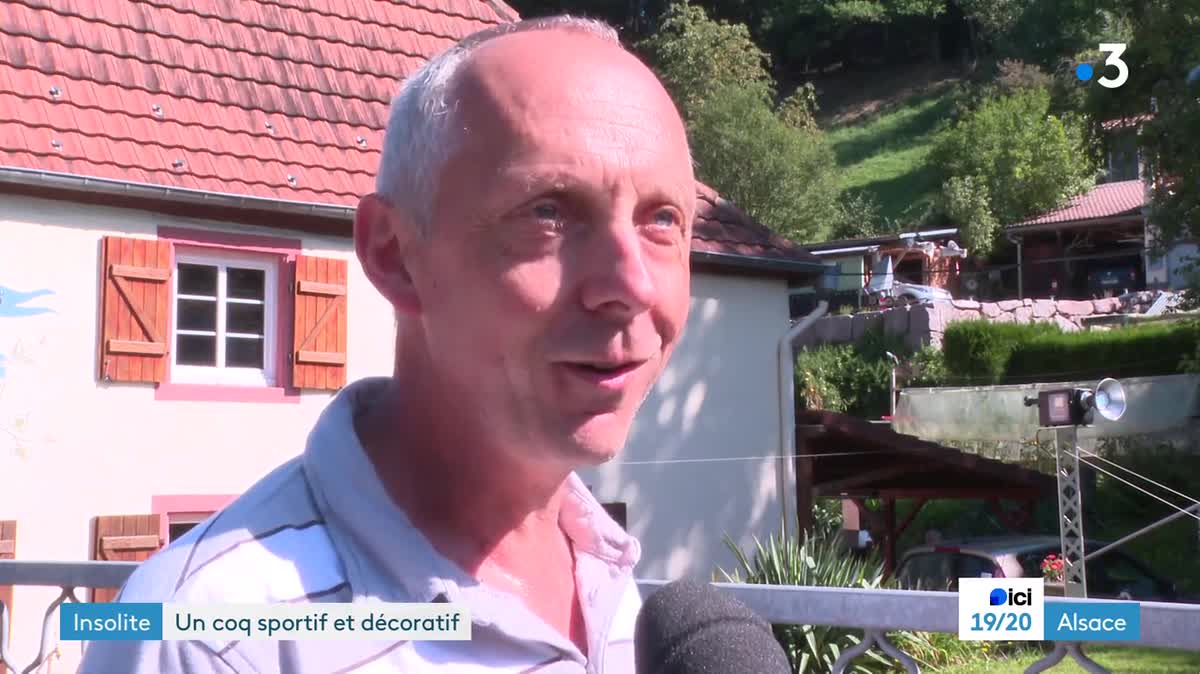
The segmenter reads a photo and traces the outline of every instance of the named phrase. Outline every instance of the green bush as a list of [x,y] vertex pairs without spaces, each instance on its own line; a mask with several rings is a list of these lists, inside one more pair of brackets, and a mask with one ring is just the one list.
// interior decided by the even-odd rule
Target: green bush
[[1084,380],[1105,377],[1122,377],[1168,375],[1187,371],[1200,340],[1200,322],[1165,323],[1100,331],[1064,332],[1052,323],[1037,323],[1025,325],[974,320],[954,323],[944,332],[943,351],[947,373],[943,379],[948,383],[979,384],[1012,383],[1054,380]]
[[1179,374],[1184,368],[1185,360],[1196,353],[1197,343],[1200,338],[1200,322],[1165,323],[1113,330],[1066,333],[1060,331],[1046,332],[1018,345],[1009,360],[1007,374],[1010,380],[1031,381],[1054,375],[1067,379],[1089,379],[1105,377],[1129,377]]
[[1060,331],[1055,325],[1046,323],[1023,324],[1007,323],[997,323],[981,319],[956,322],[947,327],[944,333],[942,349],[946,367],[953,378],[967,380],[977,384],[998,383],[1008,374],[1010,360],[1014,351],[1021,345],[1046,334]]

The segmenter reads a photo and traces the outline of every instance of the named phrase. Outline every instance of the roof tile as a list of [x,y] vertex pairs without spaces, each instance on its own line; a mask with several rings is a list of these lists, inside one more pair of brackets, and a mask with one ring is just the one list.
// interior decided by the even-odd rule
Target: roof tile
[[[57,0],[10,0],[0,4],[0,166],[34,169],[247,196],[350,206],[372,188],[390,101],[403,79],[429,57],[476,30],[511,20],[518,15],[502,0],[127,0],[117,3],[64,3]],[[702,184],[693,245],[695,250],[792,259],[811,259],[799,247],[760,225]]]
[[1086,193],[1072,199],[1064,206],[1014,225],[1014,227],[1061,223],[1112,217],[1137,213],[1146,203],[1146,185],[1140,180],[1130,180],[1102,184],[1098,185]]

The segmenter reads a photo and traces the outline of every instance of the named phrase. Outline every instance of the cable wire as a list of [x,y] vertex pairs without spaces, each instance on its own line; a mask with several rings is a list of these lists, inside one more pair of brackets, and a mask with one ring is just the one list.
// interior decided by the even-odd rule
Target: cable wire
[[654,465],[678,463],[714,463],[730,461],[768,461],[768,459],[819,458],[828,457],[852,457],[874,455],[889,455],[889,453],[896,453],[896,450],[885,450],[876,452],[832,452],[816,453],[816,455],[770,455],[758,457],[725,457],[649,459],[649,461],[623,461],[613,462],[613,465]]
[[1164,485],[1129,468],[1121,465],[1096,453],[1080,448],[1078,451],[1090,457],[1094,457],[1123,470],[1132,475],[1148,482],[1156,486],[1195,504],[1200,504],[1200,500],[1198,500],[1172,488]]
[[1167,500],[1102,468],[1082,457],[1078,453],[1067,450],[1066,454],[1075,458],[1081,462],[1131,487],[1163,503],[1173,509],[1190,517],[1200,522],[1200,515],[1191,512],[1190,509],[1181,508]]

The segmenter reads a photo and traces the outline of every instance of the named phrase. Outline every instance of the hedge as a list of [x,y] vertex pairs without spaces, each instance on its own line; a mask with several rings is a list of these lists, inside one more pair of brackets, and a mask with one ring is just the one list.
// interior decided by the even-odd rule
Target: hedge
[[1061,380],[1086,380],[1104,377],[1128,377],[1179,374],[1189,357],[1196,355],[1200,335],[1200,322],[1193,321],[1156,324],[1099,331],[1064,332],[1054,324],[1042,323],[1023,325],[974,320],[952,323],[944,332],[943,352],[951,383],[987,384]]

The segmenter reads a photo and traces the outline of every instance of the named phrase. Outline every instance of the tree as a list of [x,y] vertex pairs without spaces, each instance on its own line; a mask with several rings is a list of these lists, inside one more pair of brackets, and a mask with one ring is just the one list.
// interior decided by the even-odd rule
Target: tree
[[[952,178],[971,178],[971,184],[986,196],[993,219],[1000,225],[1012,224],[1030,215],[1052,209],[1093,186],[1097,169],[1086,145],[1083,121],[1070,116],[1059,117],[1049,114],[1050,98],[1046,90],[1034,89],[986,100],[951,128],[943,132],[931,153],[931,158],[946,183]],[[975,212],[979,204],[971,204],[968,210]]]
[[774,83],[768,71],[769,58],[754,42],[746,26],[710,19],[704,9],[685,1],[671,5],[665,13],[657,32],[641,42],[638,48],[644,53],[687,119],[718,90],[733,87],[750,92],[766,104],[774,94]]
[[694,112],[689,124],[692,148],[700,178],[737,204],[751,216],[796,241],[812,241],[828,233],[830,225],[839,217],[838,200],[839,186],[833,154],[820,134],[798,131],[780,119],[759,93],[752,89],[728,86],[712,93]]
[[941,207],[946,216],[958,226],[960,241],[975,257],[986,258],[994,248],[1000,228],[992,212],[987,185],[972,175],[951,177],[944,185],[941,197]]
[[768,57],[754,44],[745,25],[712,20],[702,8],[685,2],[669,7],[658,31],[639,45],[679,105],[686,121],[699,178],[739,205],[748,214],[785,235],[802,242],[827,233],[839,215],[838,195],[840,191],[835,159],[814,121],[815,91],[810,87],[800,87],[777,108],[773,108],[774,83],[767,70]]

